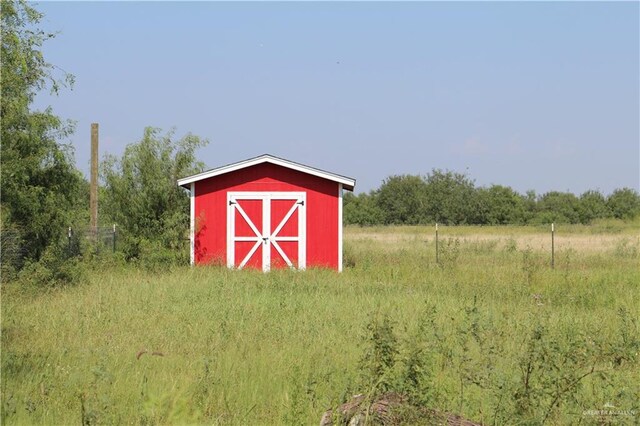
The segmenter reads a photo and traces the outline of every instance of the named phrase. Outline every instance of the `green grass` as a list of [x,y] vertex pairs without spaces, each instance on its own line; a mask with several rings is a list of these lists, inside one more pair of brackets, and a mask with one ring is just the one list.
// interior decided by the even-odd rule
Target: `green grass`
[[[599,250],[558,249],[555,270],[549,268],[549,252],[511,244],[509,240],[541,232],[535,228],[474,228],[440,233],[441,265],[436,265],[433,238],[424,236],[430,228],[348,228],[345,234],[345,261],[351,265],[341,274],[326,270],[257,272],[228,270],[216,267],[179,268],[156,274],[128,267],[92,272],[87,282],[77,286],[34,291],[23,283],[2,285],[2,420],[8,424],[117,424],[124,423],[147,424],[317,424],[323,412],[354,394],[387,388],[408,393],[417,401],[488,424],[593,423],[601,420],[627,423],[640,422],[640,332],[639,328],[640,284],[638,229],[624,227],[614,233],[622,241]],[[395,362],[377,370],[381,377],[373,377],[376,348],[391,345]],[[608,403],[622,414],[603,418],[582,415],[587,410],[602,410]],[[392,330],[392,338],[369,333],[386,319]],[[487,239],[464,240],[464,235],[487,235]],[[530,371],[528,386],[522,385],[527,367]],[[575,228],[576,237],[590,232]]]

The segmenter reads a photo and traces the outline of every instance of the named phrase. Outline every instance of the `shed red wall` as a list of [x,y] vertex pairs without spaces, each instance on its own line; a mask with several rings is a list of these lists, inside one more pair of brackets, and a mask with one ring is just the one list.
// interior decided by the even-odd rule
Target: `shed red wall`
[[213,177],[195,183],[195,231],[194,254],[196,264],[204,264],[214,262],[226,265],[227,225],[227,191],[304,191],[307,195],[306,215],[307,267],[321,267],[338,268],[338,223],[339,183],[269,163],[263,163],[236,171]]

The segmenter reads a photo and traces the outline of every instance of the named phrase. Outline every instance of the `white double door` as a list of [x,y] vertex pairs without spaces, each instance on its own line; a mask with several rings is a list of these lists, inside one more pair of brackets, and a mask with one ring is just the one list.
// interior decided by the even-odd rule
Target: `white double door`
[[227,267],[240,269],[249,267],[268,271],[272,268],[286,267],[304,269],[306,265],[306,192],[228,192],[227,197]]

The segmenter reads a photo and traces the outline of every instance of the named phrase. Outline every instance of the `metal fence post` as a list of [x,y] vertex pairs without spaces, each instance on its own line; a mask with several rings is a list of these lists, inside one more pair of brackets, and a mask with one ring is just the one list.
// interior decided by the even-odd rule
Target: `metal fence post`
[[551,268],[554,269],[555,267],[555,255],[554,238],[554,234],[555,230],[554,223],[552,223],[551,226],[551,240],[552,248],[551,246],[552,251],[551,262]]
[[113,224],[113,250],[114,254],[116,250],[116,226],[117,225]]
[[69,225],[68,230],[68,248],[69,256],[71,256],[72,252],[72,240],[71,242],[72,236],[72,229]]

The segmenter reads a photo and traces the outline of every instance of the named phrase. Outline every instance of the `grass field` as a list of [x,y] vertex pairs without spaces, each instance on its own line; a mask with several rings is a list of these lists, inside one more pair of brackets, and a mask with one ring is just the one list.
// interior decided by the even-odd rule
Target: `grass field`
[[217,267],[177,268],[163,273],[106,264],[90,272],[85,284],[43,291],[15,283],[2,284],[2,423],[12,424],[317,424],[323,412],[357,393],[373,394],[392,389],[407,395],[416,403],[458,414],[484,424],[640,424],[640,226],[611,222],[588,227],[561,227],[556,234],[555,270],[550,268],[550,234],[544,227],[439,228],[439,265],[436,261],[433,229],[416,227],[345,229],[345,271],[341,274],[322,270],[257,272],[228,270]]

